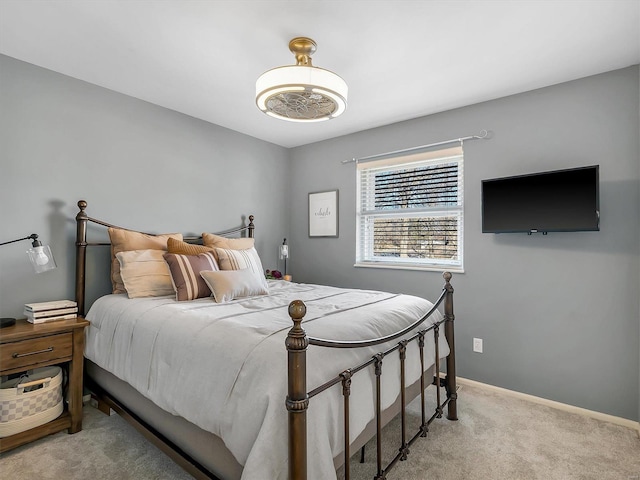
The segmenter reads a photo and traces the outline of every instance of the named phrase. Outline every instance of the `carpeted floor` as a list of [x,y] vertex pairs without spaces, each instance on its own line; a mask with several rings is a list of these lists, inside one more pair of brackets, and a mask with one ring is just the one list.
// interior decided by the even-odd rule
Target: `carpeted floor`
[[[539,480],[640,480],[640,440],[637,431],[511,397],[481,387],[465,385],[459,392],[459,422],[451,422],[443,418],[432,423],[428,437],[417,441],[411,448],[409,461],[399,463],[389,475],[389,479],[416,480]],[[164,479],[178,480],[191,478],[118,416],[106,416],[90,406],[85,406],[83,431],[73,435],[60,433],[0,455],[0,478],[105,480],[110,479]],[[366,462],[359,465],[357,453],[352,461],[351,476],[354,480],[372,479],[375,474],[375,443],[367,446]],[[390,456],[394,454],[394,436],[388,428],[383,433],[385,451]],[[419,420],[419,406],[412,404],[411,409],[415,411],[414,422]]]

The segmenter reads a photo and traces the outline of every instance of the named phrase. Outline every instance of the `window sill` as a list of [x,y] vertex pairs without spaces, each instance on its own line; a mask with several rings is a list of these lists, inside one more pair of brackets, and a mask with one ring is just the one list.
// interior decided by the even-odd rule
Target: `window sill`
[[464,269],[456,266],[448,266],[412,265],[396,264],[374,263],[355,263],[353,267],[360,268],[376,268],[383,269],[404,270],[427,271],[432,271],[441,273],[447,271],[453,273],[464,273]]

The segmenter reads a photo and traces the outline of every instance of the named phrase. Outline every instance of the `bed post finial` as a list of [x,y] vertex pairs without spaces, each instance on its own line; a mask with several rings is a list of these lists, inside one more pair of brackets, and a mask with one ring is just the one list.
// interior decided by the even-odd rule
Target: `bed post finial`
[[455,317],[453,307],[453,296],[454,290],[450,283],[452,277],[452,273],[444,271],[443,276],[445,280],[444,290],[446,291],[444,305],[445,329],[445,337],[449,345],[450,352],[446,360],[446,368],[447,372],[446,381],[446,390],[449,400],[447,418],[450,420],[457,420],[457,387],[456,376],[455,353],[454,328],[454,323]]
[[289,305],[288,311],[294,325],[287,334],[286,345],[288,356],[288,394],[286,399],[289,421],[289,480],[307,480],[307,433],[306,418],[309,401],[306,388],[306,352],[309,342],[305,332],[301,325],[302,320],[306,312],[306,305],[300,300],[294,300]]
[[77,227],[76,242],[76,283],[75,281],[76,300],[78,308],[78,315],[84,316],[85,292],[85,261],[86,263],[87,229],[88,217],[85,211],[88,203],[84,200],[80,200],[77,204],[80,210],[76,216]]
[[254,219],[254,215],[249,215],[249,223],[247,229],[248,227],[248,237],[250,238],[254,238],[254,225],[253,221]]

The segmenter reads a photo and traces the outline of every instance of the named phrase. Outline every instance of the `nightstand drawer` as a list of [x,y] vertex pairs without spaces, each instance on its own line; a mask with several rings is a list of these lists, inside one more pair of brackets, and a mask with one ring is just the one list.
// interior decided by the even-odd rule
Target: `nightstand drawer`
[[73,344],[72,333],[59,334],[29,339],[11,343],[7,343],[0,345],[0,363],[2,371],[11,370],[18,368],[27,367],[58,359],[71,358],[73,351]]

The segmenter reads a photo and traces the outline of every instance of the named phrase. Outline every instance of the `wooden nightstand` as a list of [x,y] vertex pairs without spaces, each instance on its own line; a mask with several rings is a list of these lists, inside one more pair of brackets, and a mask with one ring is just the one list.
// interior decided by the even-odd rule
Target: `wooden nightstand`
[[16,321],[16,325],[0,329],[0,375],[7,375],[50,365],[68,366],[68,405],[61,416],[43,425],[0,439],[0,452],[6,451],[45,436],[67,429],[70,434],[82,430],[82,415],[84,328],[89,325],[88,321],[81,317],[70,320],[61,320],[39,324],[31,324],[25,319]]

